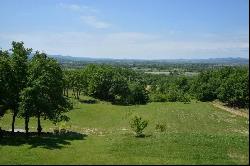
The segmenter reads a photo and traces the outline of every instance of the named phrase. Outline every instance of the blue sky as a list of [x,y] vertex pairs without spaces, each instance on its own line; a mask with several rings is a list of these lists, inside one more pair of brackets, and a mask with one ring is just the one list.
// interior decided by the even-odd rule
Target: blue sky
[[36,50],[44,51],[49,54],[56,54],[87,57],[107,58],[146,59],[207,58],[238,57],[248,58],[249,52],[249,0],[21,0],[0,0],[0,18],[1,22],[0,31],[0,47],[4,49],[9,49],[12,40],[24,41],[26,47],[30,47]]

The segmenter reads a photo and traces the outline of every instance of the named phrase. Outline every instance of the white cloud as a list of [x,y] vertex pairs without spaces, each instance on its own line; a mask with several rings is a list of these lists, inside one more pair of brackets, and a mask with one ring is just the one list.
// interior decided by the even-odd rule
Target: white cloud
[[105,21],[99,19],[99,18],[95,15],[99,13],[99,10],[96,9],[85,5],[71,4],[60,3],[59,6],[60,7],[64,9],[66,9],[70,11],[75,12],[79,14],[77,17],[79,17],[81,21],[85,24],[95,28],[100,29],[108,28],[112,25],[111,24]]
[[64,9],[75,12],[81,12],[85,13],[83,12],[92,13],[99,13],[99,10],[96,9],[89,6],[84,5],[72,4],[59,3],[58,6]]
[[108,23],[100,20],[98,20],[96,16],[81,16],[81,20],[86,24],[95,28],[100,28],[98,29],[107,28],[111,26],[112,25]]
[[75,4],[68,4],[60,3],[59,6],[60,7],[64,9],[70,10],[73,11],[81,11],[81,7],[79,5]]
[[248,58],[249,53],[249,42],[245,40],[234,40],[236,39],[229,40],[227,37],[226,40],[221,39],[219,40],[200,41],[192,39],[183,41],[184,40],[177,40],[173,41],[168,39],[167,37],[151,34],[132,32],[97,34],[86,33],[82,32],[75,32],[53,33],[30,33],[16,34],[12,33],[8,34],[0,34],[0,43],[3,48],[9,48],[12,40],[24,41],[26,47],[30,47],[36,50],[44,51],[50,54],[58,54],[76,56],[107,58],[125,58],[148,59],[165,59],[190,58],[226,57],[233,56]]

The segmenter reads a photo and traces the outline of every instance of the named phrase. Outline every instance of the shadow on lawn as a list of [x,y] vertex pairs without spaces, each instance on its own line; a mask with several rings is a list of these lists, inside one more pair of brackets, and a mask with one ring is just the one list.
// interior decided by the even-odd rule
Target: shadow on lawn
[[25,133],[17,132],[16,132],[14,136],[12,136],[10,131],[2,131],[2,137],[0,137],[0,145],[3,146],[20,146],[26,144],[31,145],[30,148],[34,148],[39,147],[52,150],[53,149],[60,149],[64,147],[64,145],[71,145],[70,141],[75,140],[84,140],[88,136],[87,135],[71,131],[63,134],[56,134],[48,132],[43,132],[39,137],[36,132],[31,132],[29,133],[29,137],[26,137]]
[[87,104],[94,104],[98,103],[98,101],[94,99],[90,99],[86,100],[79,99],[79,102]]

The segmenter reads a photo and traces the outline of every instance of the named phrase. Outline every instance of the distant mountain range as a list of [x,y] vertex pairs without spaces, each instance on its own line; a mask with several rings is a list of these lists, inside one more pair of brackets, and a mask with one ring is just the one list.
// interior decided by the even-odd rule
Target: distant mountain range
[[249,59],[247,58],[241,58],[239,57],[235,58],[231,57],[225,58],[217,58],[199,59],[162,59],[156,60],[130,59],[121,59],[103,58],[99,58],[81,57],[66,56],[58,55],[49,55],[49,56],[54,58],[58,60],[58,61],[62,63],[77,62],[108,62],[119,63],[126,62],[124,63],[143,62],[164,63],[204,63],[223,64],[249,64]]

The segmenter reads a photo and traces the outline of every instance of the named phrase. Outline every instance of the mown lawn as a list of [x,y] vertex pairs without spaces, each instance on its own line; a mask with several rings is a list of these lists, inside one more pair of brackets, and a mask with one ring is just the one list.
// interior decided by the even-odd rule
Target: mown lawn
[[[187,104],[177,102],[175,103],[150,103],[146,105],[132,106],[119,106],[104,102],[98,102],[93,104],[89,104],[75,101],[75,109],[68,114],[71,119],[67,126],[69,130],[84,134],[82,137],[33,137],[27,140],[24,137],[14,138],[9,137],[0,139],[0,164],[249,164],[249,131],[249,120],[245,118],[237,116],[214,107],[210,103],[194,102]],[[145,119],[149,120],[149,126],[145,129],[146,138],[136,138],[129,126],[129,120],[135,115],[140,115]],[[0,126],[5,130],[9,130],[11,126],[11,115],[7,113],[0,121]],[[48,121],[42,121],[42,126],[44,131],[53,131],[54,125]],[[166,132],[160,132],[154,128],[158,123],[162,123],[166,125]],[[15,127],[24,129],[24,120],[18,119]],[[36,120],[32,119],[30,123],[30,131],[36,131]]]

